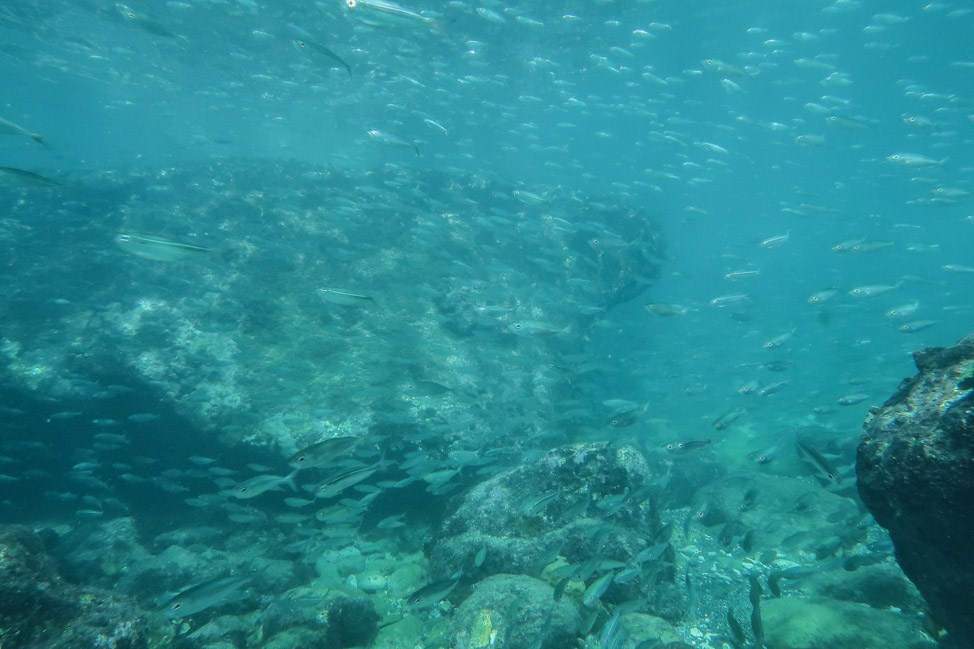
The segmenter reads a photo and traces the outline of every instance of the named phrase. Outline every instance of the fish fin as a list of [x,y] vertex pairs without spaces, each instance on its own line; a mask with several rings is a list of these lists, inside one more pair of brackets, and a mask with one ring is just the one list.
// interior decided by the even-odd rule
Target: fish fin
[[414,142],[412,145],[417,156],[418,158],[421,154],[420,153],[419,144]]
[[300,469],[296,468],[289,474],[284,478],[283,482],[289,486],[293,491],[298,492],[299,490],[298,486],[294,479],[294,478],[298,473]]

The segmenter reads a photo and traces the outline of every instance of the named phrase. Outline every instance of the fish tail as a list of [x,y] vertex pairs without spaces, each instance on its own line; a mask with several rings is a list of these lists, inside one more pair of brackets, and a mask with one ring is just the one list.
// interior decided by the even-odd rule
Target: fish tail
[[296,468],[289,474],[284,478],[283,482],[289,486],[295,492],[299,491],[298,486],[294,479],[298,473],[300,469]]

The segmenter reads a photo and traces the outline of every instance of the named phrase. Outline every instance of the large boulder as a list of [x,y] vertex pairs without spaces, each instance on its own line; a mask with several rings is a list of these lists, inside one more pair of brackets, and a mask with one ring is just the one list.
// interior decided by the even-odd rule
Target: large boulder
[[900,565],[925,597],[936,620],[948,630],[948,645],[967,648],[974,646],[974,557],[969,546],[974,535],[974,407],[974,336],[969,336],[951,348],[927,348],[914,354],[919,374],[903,381],[895,394],[879,409],[872,411],[865,422],[857,460],[859,494],[878,522],[890,531]]

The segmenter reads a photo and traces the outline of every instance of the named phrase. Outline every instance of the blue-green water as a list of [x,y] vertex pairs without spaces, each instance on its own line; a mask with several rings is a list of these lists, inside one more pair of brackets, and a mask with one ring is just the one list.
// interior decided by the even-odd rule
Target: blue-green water
[[[608,479],[588,487],[597,521],[643,536],[643,529],[611,514],[611,496],[655,488],[664,521],[676,527],[668,586],[687,604],[678,615],[657,601],[630,609],[666,618],[676,639],[698,648],[731,643],[725,610],[746,600],[747,576],[873,555],[901,580],[882,530],[859,519],[852,460],[862,418],[913,371],[912,350],[950,344],[969,332],[974,305],[973,100],[970,10],[961,4],[851,1],[798,3],[610,2],[415,2],[393,9],[364,2],[186,2],[20,4],[0,7],[1,165],[3,428],[0,444],[0,520],[58,532],[65,575],[135,598],[149,612],[164,593],[228,574],[260,574],[246,600],[227,609],[240,616],[301,589],[349,588],[374,602],[385,624],[411,616],[448,625],[477,581],[505,569],[447,565],[444,522],[486,482],[535,466],[550,451],[578,443],[638,448],[648,474],[612,495]],[[746,551],[693,518],[721,491],[757,485],[766,490],[824,494],[823,518],[869,534],[825,551],[826,540],[798,541],[777,529]],[[359,437],[357,447],[251,500],[231,495],[247,478],[289,474],[288,457],[321,439]],[[597,637],[607,618],[653,591],[645,571],[637,595],[617,583],[578,642],[650,642],[632,627],[624,641]],[[477,646],[435,626],[379,634],[380,646]],[[412,590],[465,569],[460,588],[443,602],[417,612],[403,603]],[[795,450],[795,437],[825,453],[842,482],[820,481]],[[335,499],[312,497],[323,482],[366,465],[376,470]],[[556,507],[572,512],[567,484],[539,479],[519,496],[557,492]],[[848,601],[831,588],[794,583],[787,595]],[[633,559],[618,553],[561,549],[566,562]],[[116,242],[119,233],[161,239],[146,256]],[[114,533],[130,543],[110,561],[90,560]],[[135,576],[139,562],[175,571],[166,584]],[[914,622],[924,608],[915,594],[891,604]],[[193,617],[185,635],[221,611],[220,602]],[[764,515],[787,527],[795,522],[769,504]],[[558,517],[542,509],[522,515],[555,526]],[[415,574],[393,578],[395,565],[415,566]],[[511,536],[533,537],[536,520]],[[703,596],[688,584],[716,582]],[[386,585],[360,590],[365,577]]]

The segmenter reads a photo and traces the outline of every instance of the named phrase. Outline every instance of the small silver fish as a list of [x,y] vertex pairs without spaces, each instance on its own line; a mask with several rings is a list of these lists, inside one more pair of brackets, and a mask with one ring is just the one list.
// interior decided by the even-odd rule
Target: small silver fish
[[922,319],[920,320],[915,320],[902,324],[897,327],[897,330],[902,333],[915,333],[926,329],[933,326],[939,322],[935,320]]
[[872,297],[886,293],[899,288],[902,284],[902,282],[894,285],[865,285],[854,288],[848,291],[848,295],[855,297]]
[[115,243],[124,250],[136,256],[157,261],[179,261],[209,255],[212,249],[194,245],[182,243],[151,235],[131,233],[124,233],[115,236]]
[[590,607],[596,606],[603,595],[611,584],[616,573],[611,571],[606,573],[594,581],[586,590],[583,594],[582,602],[585,606]]
[[647,303],[644,306],[649,312],[659,316],[666,317],[685,315],[689,312],[688,307],[679,304],[659,303]]
[[348,10],[353,10],[353,15],[367,25],[382,27],[401,27],[410,28],[420,26],[436,28],[437,24],[435,20],[402,6],[386,0],[345,0],[345,5]]
[[948,160],[945,158],[938,160],[920,154],[902,153],[895,153],[886,157],[886,161],[900,166],[911,167],[918,167],[941,166]]
[[431,607],[445,598],[455,589],[459,582],[461,577],[461,571],[457,570],[450,578],[431,583],[415,591],[407,597],[407,602],[411,608],[418,610]]
[[352,76],[351,67],[337,54],[328,48],[313,41],[305,39],[293,39],[292,43],[296,50],[303,52],[320,54],[345,69],[350,79]]
[[0,118],[0,134],[21,135],[29,138],[41,144],[44,144],[42,135],[32,132],[20,126],[1,117]]
[[251,581],[247,577],[226,577],[215,580],[207,581],[182,591],[170,599],[166,605],[168,612],[175,617],[179,618],[189,616],[215,606],[246,598],[249,594],[238,592]]
[[357,294],[342,290],[326,288],[322,288],[317,290],[318,295],[327,302],[334,304],[345,306],[365,306],[375,302],[371,296],[361,294]]
[[337,457],[351,449],[361,439],[354,436],[344,436],[324,440],[303,449],[288,459],[287,464],[296,469],[321,468],[329,466]]
[[552,324],[540,321],[530,320],[513,322],[507,326],[512,333],[519,335],[532,336],[551,336],[565,334],[569,333],[571,327],[560,328]]
[[420,152],[418,144],[399,136],[376,129],[372,129],[366,132],[372,140],[385,146],[400,148],[408,148],[414,150],[416,156],[420,156]]
[[268,491],[279,489],[282,484],[287,484],[296,491],[297,487],[294,481],[294,477],[297,473],[297,468],[286,476],[266,475],[256,476],[236,485],[231,489],[220,493],[239,499],[250,499],[258,496]]
[[0,179],[4,180],[12,184],[24,187],[36,186],[41,187],[56,187],[61,186],[61,183],[42,175],[29,171],[12,167],[0,166]]

